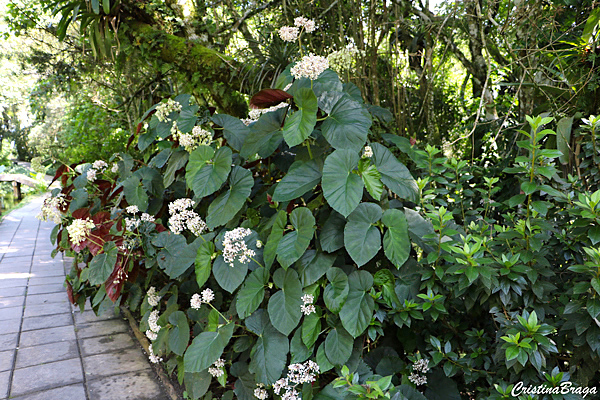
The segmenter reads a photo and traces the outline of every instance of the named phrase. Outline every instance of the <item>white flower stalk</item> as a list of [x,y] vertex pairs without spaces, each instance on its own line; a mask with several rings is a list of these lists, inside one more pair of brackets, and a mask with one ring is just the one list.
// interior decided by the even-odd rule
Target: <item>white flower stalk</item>
[[137,205],[131,205],[127,207],[126,207],[125,211],[130,214],[135,214],[139,212],[139,209]]
[[175,234],[181,234],[186,228],[192,232],[196,236],[200,236],[206,228],[206,224],[198,214],[192,210],[188,210],[188,208],[193,207],[195,203],[191,199],[183,198],[175,201],[169,204],[169,211],[171,215],[169,219],[169,226],[171,231]]
[[372,146],[365,146],[363,150],[362,158],[371,158],[373,155],[373,151],[371,147]]
[[248,125],[253,122],[255,122],[259,119],[261,115],[278,110],[279,109],[285,107],[289,105],[287,102],[282,102],[278,104],[277,105],[262,109],[251,109],[249,112],[249,117],[247,120],[243,121],[246,125]]
[[159,104],[156,108],[156,116],[160,122],[165,122],[169,120],[169,115],[173,112],[178,112],[182,110],[182,105],[176,101],[168,98],[167,102]]
[[67,229],[68,234],[73,244],[77,245],[81,244],[90,233],[95,226],[95,224],[88,218],[84,219],[75,219]]
[[278,33],[280,37],[283,41],[289,42],[293,42],[297,40],[298,38],[299,32],[299,28],[297,27],[284,26],[279,29]]
[[148,291],[147,294],[147,300],[149,305],[153,307],[157,306],[159,303],[161,296],[158,295],[154,286],[151,286]]
[[155,217],[147,213],[142,213],[141,217],[141,221],[148,222],[155,222]]
[[305,315],[309,315],[316,312],[316,308],[315,307],[312,303],[314,302],[314,296],[310,294],[304,294],[301,298],[304,304],[299,308],[301,308],[301,312]]
[[305,32],[310,33],[312,33],[316,28],[314,20],[311,20],[301,16],[302,17],[296,17],[294,21],[294,25],[299,28],[304,28]]
[[153,349],[151,344],[149,347],[149,358],[151,362],[156,364],[157,363],[161,361],[163,359],[154,354]]
[[236,259],[242,263],[248,263],[255,254],[255,253],[252,249],[248,249],[244,239],[253,232],[249,229],[240,227],[225,233],[223,240],[223,256],[226,263],[228,263],[232,268]]
[[158,323],[159,315],[159,311],[157,310],[153,310],[155,311],[152,311],[148,319],[148,324],[151,331],[157,333],[160,331],[161,327]]
[[147,330],[145,333],[147,337],[150,341],[153,341],[157,339],[157,333],[154,332],[150,330]]
[[45,199],[40,209],[40,213],[35,217],[38,219],[45,222],[50,220],[56,224],[60,224],[62,220],[62,214],[59,208],[63,208],[66,204],[65,195],[61,193],[54,197],[50,197]]
[[268,393],[265,388],[264,384],[258,382],[257,387],[254,391],[254,395],[257,399],[262,400],[266,400],[268,397]]
[[294,78],[299,79],[305,77],[315,81],[329,66],[327,58],[319,56],[312,54],[309,55],[305,56],[291,68],[290,72]]
[[105,161],[101,160],[97,160],[92,164],[92,168],[96,169],[97,170],[104,171],[108,166],[108,165]]

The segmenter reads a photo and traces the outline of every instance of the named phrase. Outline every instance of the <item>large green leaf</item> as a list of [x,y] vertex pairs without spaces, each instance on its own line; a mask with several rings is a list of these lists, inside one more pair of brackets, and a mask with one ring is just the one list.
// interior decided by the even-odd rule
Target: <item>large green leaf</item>
[[196,373],[184,372],[184,382],[186,391],[189,397],[193,399],[198,399],[202,397],[207,392],[211,382],[212,382],[212,376],[208,372],[208,370],[204,370],[204,371]]
[[279,242],[277,249],[277,261],[286,269],[301,257],[308,247],[316,229],[315,224],[315,219],[310,210],[305,207],[298,207],[293,210],[290,215],[290,222],[295,230],[286,234]]
[[249,132],[250,132],[250,128],[244,124],[241,120],[232,116],[224,114],[216,114],[212,117],[212,121],[223,128],[223,135],[231,147],[237,151],[240,151]]
[[340,311],[348,296],[349,290],[349,286],[348,277],[344,271],[336,267],[331,267],[326,274],[330,283],[325,287],[323,296],[326,306],[331,312],[336,313]]
[[327,336],[324,343],[325,345],[324,349],[327,357],[332,364],[340,366],[345,364],[351,356],[353,348],[354,341],[351,335],[342,327],[338,326],[330,331]]
[[339,314],[342,324],[347,331],[355,338],[361,335],[368,326],[372,318],[374,309],[374,299],[369,295],[369,291],[373,284],[373,277],[368,271],[355,271],[348,277],[349,285],[349,289],[348,296]]
[[301,279],[302,286],[306,287],[313,284],[319,279],[332,267],[336,257],[332,255],[330,255],[314,250],[307,250],[296,265]]
[[295,161],[290,167],[287,173],[276,186],[273,196],[273,201],[281,202],[293,200],[299,197],[312,189],[318,184],[321,179],[321,169],[315,160],[310,160],[308,161]]
[[234,330],[235,324],[232,322],[221,327],[215,332],[203,332],[195,338],[185,353],[184,358],[184,370],[187,372],[199,372],[205,370],[215,362],[222,354],[225,347],[229,342],[232,336]]
[[[278,331],[285,335],[289,335],[298,324],[302,315],[301,309],[302,302],[301,298],[303,294],[301,285],[296,271],[292,269],[288,269],[283,277],[283,284],[281,290],[277,292],[269,299],[268,310],[271,323]],[[282,269],[275,273],[283,274]]]
[[333,252],[343,247],[344,247],[343,233],[346,222],[346,220],[342,215],[333,210],[320,231],[320,243],[323,250],[327,252]]
[[325,198],[332,208],[342,214],[345,218],[354,210],[362,198],[363,190],[363,183],[361,178],[352,171],[358,166],[359,156],[355,151],[342,149],[335,151],[327,157],[324,164],[322,182],[323,193]]
[[129,204],[138,206],[140,210],[146,210],[148,207],[148,196],[145,189],[142,184],[140,176],[136,175],[132,175],[123,182],[123,192],[128,203]]
[[169,349],[179,356],[183,355],[188,345],[190,336],[190,330],[187,318],[184,312],[180,311],[175,311],[169,315],[169,322],[173,325],[173,329],[169,333]]
[[114,242],[111,241],[104,244],[103,249],[103,253],[96,255],[91,261],[89,267],[89,283],[92,285],[98,285],[104,283],[109,277],[113,271],[116,263],[118,250]]
[[265,266],[268,270],[275,259],[279,243],[283,237],[283,233],[287,224],[287,214],[284,210],[280,210],[276,215],[271,231],[264,249],[264,260]]
[[384,235],[383,244],[385,255],[397,268],[400,268],[406,261],[410,255],[411,245],[408,232],[408,224],[404,213],[396,209],[388,209],[383,215],[382,222],[388,229]]
[[213,229],[218,226],[226,224],[241,209],[250,193],[254,183],[251,172],[241,167],[234,167],[229,178],[229,182],[230,188],[225,192],[218,196],[209,206],[207,213],[206,223],[209,228]]
[[188,245],[184,236],[174,234],[169,231],[159,233],[151,242],[158,247],[164,247],[157,256],[157,260],[159,265],[167,274],[170,278],[175,279],[185,272],[195,261],[200,244],[204,239],[198,238],[192,243]]
[[418,201],[419,191],[416,182],[404,164],[398,161],[396,157],[385,147],[378,143],[372,143],[371,145],[373,152],[373,159],[376,166],[381,175],[381,181],[394,193],[402,198],[414,201]]
[[244,319],[256,310],[263,300],[264,296],[264,288],[268,283],[270,277],[269,272],[265,268],[259,267],[251,273],[245,281],[242,289],[238,292],[236,304],[236,309],[240,319]]
[[318,109],[316,96],[311,88],[301,88],[294,93],[294,100],[295,104],[299,109],[287,118],[283,128],[283,136],[289,147],[293,147],[302,143],[313,131],[316,123],[317,118],[316,114]]
[[301,327],[302,333],[302,341],[308,348],[312,348],[318,338],[321,331],[321,319],[317,313],[312,313],[306,316],[305,316]]
[[213,274],[218,283],[222,288],[232,294],[241,284],[245,279],[248,269],[248,264],[239,262],[237,259],[233,262],[233,267],[229,264],[225,262],[223,256],[219,255],[214,261],[213,266]]
[[250,132],[247,136],[240,153],[243,158],[248,158],[258,153],[260,157],[265,158],[270,156],[280,144],[283,140],[282,130],[281,125],[287,109],[279,109],[277,110],[263,114],[250,128]]
[[344,239],[345,247],[351,257],[359,267],[363,265],[373,258],[378,252],[381,247],[381,235],[378,227],[374,224],[378,222],[382,215],[381,207],[373,203],[361,203],[348,217],[348,221],[344,230]]
[[213,241],[207,241],[205,242],[201,242],[197,251],[195,262],[195,268],[196,282],[201,289],[210,276],[211,271],[212,267],[212,257],[215,252],[215,247]]
[[361,177],[366,188],[369,194],[377,201],[379,201],[383,192],[383,184],[381,180],[381,175],[377,169],[374,165],[370,165],[361,172]]
[[307,346],[303,343],[302,338],[302,329],[300,328],[295,331],[295,332],[290,342],[290,350],[291,358],[290,363],[301,363],[307,360],[312,354],[312,349],[307,348]]
[[360,151],[366,142],[367,136],[372,123],[370,114],[363,105],[352,99],[348,96],[343,96],[337,102],[322,125],[321,128],[323,135],[332,146],[337,149],[350,149],[356,152]]
[[198,105],[188,105],[185,103],[182,108],[177,119],[177,128],[183,133],[188,133],[192,130],[196,123],[198,119],[196,115],[199,108]]
[[192,189],[197,197],[205,197],[217,191],[226,180],[231,170],[232,158],[232,151],[227,147],[221,147],[216,152],[209,146],[201,145],[190,154],[189,161],[186,167],[186,178],[187,186]]
[[251,352],[251,360],[249,364],[249,371],[255,374],[257,381],[267,385],[271,385],[279,379],[287,363],[287,355],[289,351],[289,343],[287,337],[276,330],[271,324],[267,323],[257,341]]
[[165,173],[164,172],[163,183],[164,187],[167,188],[173,183],[175,179],[175,175],[177,171],[185,166],[188,160],[189,154],[186,150],[176,150],[169,159]]

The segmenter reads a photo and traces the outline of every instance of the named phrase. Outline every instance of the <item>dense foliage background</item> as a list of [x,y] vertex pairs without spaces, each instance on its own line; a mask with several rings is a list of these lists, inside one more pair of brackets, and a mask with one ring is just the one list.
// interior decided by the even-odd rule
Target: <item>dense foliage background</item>
[[[496,1],[428,2],[398,1],[236,2],[91,0],[18,2],[4,3],[3,81],[20,89],[2,92],[2,137],[19,156],[54,169],[61,185],[43,211],[58,224],[53,236],[58,249],[79,255],[67,283],[73,301],[82,305],[89,298],[95,310],[122,304],[137,312],[152,344],[151,360],[160,362],[184,384],[187,397],[342,399],[392,397],[396,399],[510,398],[517,383],[562,388],[571,383],[574,391],[540,398],[578,398],[600,381],[600,210],[598,133],[600,100],[597,59],[600,10],[594,1]],[[314,79],[294,77],[292,67],[310,52],[328,58],[330,68]],[[302,16],[316,20],[317,31],[303,33],[301,41],[283,42],[277,30]]]

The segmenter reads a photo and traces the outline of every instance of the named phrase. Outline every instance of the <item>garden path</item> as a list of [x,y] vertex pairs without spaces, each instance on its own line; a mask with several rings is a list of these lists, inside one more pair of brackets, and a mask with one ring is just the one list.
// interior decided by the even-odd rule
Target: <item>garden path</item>
[[49,238],[53,225],[36,220],[43,199],[37,198],[25,206],[10,213],[0,225],[0,400],[98,400],[145,399],[160,400],[169,398],[157,378],[141,348],[130,332],[128,323],[118,315],[105,315],[98,317],[90,310],[81,312],[70,304],[63,282],[72,262],[59,256],[51,258],[52,247]]

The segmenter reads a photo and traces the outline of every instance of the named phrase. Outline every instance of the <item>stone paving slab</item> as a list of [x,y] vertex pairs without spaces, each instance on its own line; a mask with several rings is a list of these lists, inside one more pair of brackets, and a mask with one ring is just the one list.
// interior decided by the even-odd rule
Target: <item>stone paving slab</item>
[[169,400],[170,398],[164,394],[160,395],[161,390],[153,373],[143,371],[141,372],[128,373],[116,376],[90,381],[88,384],[90,399],[101,400]]
[[76,341],[65,341],[61,342],[57,342],[31,347],[20,348],[18,352],[15,368],[22,368],[57,361],[78,358],[79,356],[78,345]]
[[59,255],[54,260],[51,256],[53,247],[49,242],[52,225],[35,220],[42,199],[38,199],[7,216],[0,225],[0,400],[96,400],[147,399],[158,400],[169,399],[157,379],[146,356],[131,333],[128,324],[120,315],[110,312],[98,318],[89,308],[82,312],[69,304],[63,278],[71,269],[72,261]]
[[[42,391],[34,394],[31,393],[25,396],[13,397],[9,400],[87,400],[85,387],[84,384],[76,384]],[[115,400],[120,398],[118,397],[114,397]]]
[[83,372],[79,358],[75,358],[68,360],[60,361],[18,369],[15,369],[12,381],[10,396],[16,396],[60,386],[76,383],[83,382]]

